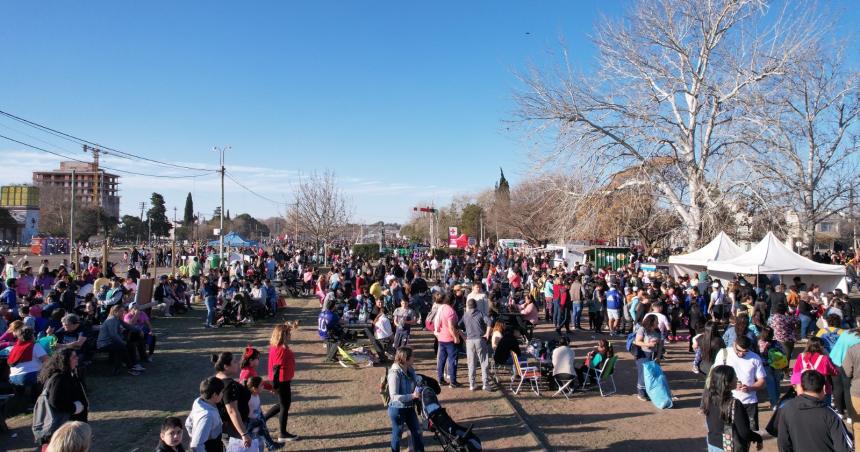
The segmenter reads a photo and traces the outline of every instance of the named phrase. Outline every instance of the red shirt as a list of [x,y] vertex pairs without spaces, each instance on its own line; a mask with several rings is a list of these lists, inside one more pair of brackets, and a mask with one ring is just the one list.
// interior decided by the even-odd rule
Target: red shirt
[[280,365],[281,367],[278,382],[288,382],[293,379],[295,371],[295,362],[294,353],[286,346],[281,345],[279,346],[270,346],[268,360],[268,371],[269,379],[273,381],[275,380],[274,371],[275,366]]

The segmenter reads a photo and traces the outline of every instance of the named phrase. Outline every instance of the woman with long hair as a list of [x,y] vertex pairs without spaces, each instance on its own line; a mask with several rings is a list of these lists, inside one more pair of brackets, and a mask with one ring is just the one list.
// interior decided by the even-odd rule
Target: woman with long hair
[[762,437],[750,428],[750,423],[744,406],[734,398],[732,391],[736,388],[737,380],[734,368],[724,365],[720,365],[712,368],[710,385],[703,394],[701,407],[706,419],[708,431],[707,437],[708,451],[713,452],[724,451],[730,442],[733,451],[748,451],[751,443],[755,441],[759,450],[762,446]]
[[696,368],[703,374],[707,375],[716,358],[716,354],[726,346],[719,334],[719,324],[712,320],[708,320],[705,325],[704,330],[697,343],[699,352],[698,356],[694,363]]
[[409,347],[402,347],[397,350],[394,361],[387,374],[387,382],[390,399],[388,407],[388,414],[392,424],[391,441],[391,450],[395,452],[400,450],[401,426],[405,423],[410,432],[415,452],[422,452],[424,448],[421,429],[414,407],[414,400],[418,399],[420,394],[416,387],[417,376],[413,367],[414,361],[413,349]]
[[55,352],[43,366],[38,376],[38,382],[47,388],[48,401],[52,408],[70,414],[70,420],[88,422],[88,401],[83,383],[79,376],[78,371],[79,358],[74,349],[66,348]]
[[642,322],[641,328],[637,330],[633,343],[637,346],[636,355],[636,361],[638,398],[643,401],[650,400],[647,395],[646,390],[644,372],[644,364],[659,358],[663,343],[662,334],[659,328],[657,316],[651,315],[645,317]]
[[242,442],[243,447],[247,448],[251,446],[252,439],[246,427],[250,417],[250,408],[249,403],[251,396],[250,391],[236,380],[239,374],[239,360],[234,358],[233,354],[229,352],[223,352],[219,354],[213,354],[211,358],[216,372],[214,376],[224,382],[223,398],[218,404],[218,409],[221,416],[225,421],[223,425],[224,431],[232,440],[237,440]]
[[294,325],[293,323],[276,324],[272,332],[269,343],[268,369],[269,377],[278,396],[278,405],[269,409],[265,416],[268,419],[278,413],[278,418],[279,436],[276,442],[295,441],[299,439],[298,435],[289,433],[286,428],[292,399],[291,382],[295,373],[295,355],[288,345]]
[[751,341],[755,342],[756,340],[755,334],[750,329],[750,320],[747,314],[742,311],[739,315],[735,316],[734,325],[727,328],[722,337],[726,347],[732,347],[736,339],[741,336],[745,336],[749,337]]

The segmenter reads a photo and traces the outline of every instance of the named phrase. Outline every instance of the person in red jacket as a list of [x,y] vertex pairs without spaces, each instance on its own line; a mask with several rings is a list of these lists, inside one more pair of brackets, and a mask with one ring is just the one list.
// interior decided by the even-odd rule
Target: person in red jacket
[[[274,388],[278,395],[279,435],[278,442],[295,441],[299,439],[298,435],[289,433],[286,428],[291,401],[291,382],[295,373],[295,359],[293,351],[289,348],[288,344],[294,324],[288,322],[275,326],[271,335],[268,359],[268,374]],[[266,417],[275,414],[270,410]]]

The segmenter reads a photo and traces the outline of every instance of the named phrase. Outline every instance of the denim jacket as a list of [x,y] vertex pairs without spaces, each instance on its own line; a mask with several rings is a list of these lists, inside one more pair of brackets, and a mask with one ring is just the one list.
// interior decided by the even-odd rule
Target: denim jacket
[[405,373],[398,363],[394,363],[389,370],[387,378],[388,384],[388,389],[390,397],[389,407],[398,408],[411,408],[413,405],[412,393],[414,392],[416,383],[416,375],[414,369],[410,369]]

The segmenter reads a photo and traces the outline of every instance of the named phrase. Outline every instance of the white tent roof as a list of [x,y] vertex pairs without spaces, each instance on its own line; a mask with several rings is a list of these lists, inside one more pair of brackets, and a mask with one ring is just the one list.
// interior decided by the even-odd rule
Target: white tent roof
[[745,252],[734,243],[730,237],[721,231],[713,240],[703,247],[691,253],[669,257],[668,263],[685,265],[706,267],[710,262],[728,260],[741,255]]
[[845,270],[844,266],[822,264],[814,262],[796,253],[776,238],[777,237],[770,231],[763,239],[746,253],[731,259],[711,262],[707,264],[708,270],[728,273],[757,274],[796,275],[821,275],[844,276]]

